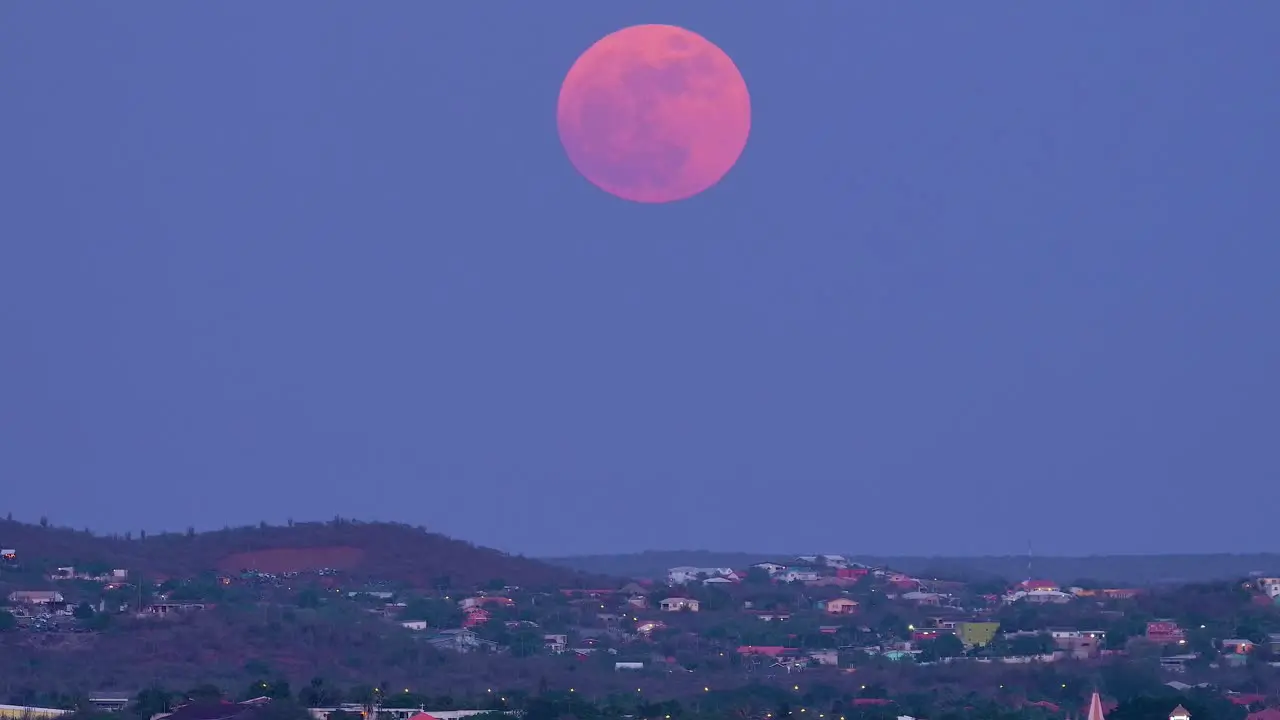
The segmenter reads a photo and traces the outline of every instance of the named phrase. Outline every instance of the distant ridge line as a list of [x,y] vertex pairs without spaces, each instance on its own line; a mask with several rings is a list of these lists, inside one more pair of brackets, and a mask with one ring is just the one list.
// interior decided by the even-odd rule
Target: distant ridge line
[[[1257,572],[1280,574],[1280,553],[1241,553],[1100,554],[1075,556],[1035,556],[1036,577],[1065,584],[1085,581],[1116,586],[1206,582],[1241,578]],[[680,566],[744,568],[757,562],[790,560],[804,553],[776,553],[650,550],[637,553],[544,557],[543,561],[586,572],[635,577],[655,577],[665,573],[667,568]],[[1028,570],[1028,555],[1022,554],[972,556],[902,556],[841,553],[851,560],[870,565],[881,565],[909,573],[937,577],[1022,579]]]

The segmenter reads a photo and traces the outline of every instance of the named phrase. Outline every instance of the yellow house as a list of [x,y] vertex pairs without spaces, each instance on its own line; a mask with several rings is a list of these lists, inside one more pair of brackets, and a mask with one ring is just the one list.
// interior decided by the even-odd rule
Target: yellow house
[[999,628],[999,622],[962,622],[956,624],[955,632],[967,648],[987,645],[993,640]]
[[60,709],[7,705],[0,705],[0,719],[7,720],[45,720],[67,714],[72,711]]

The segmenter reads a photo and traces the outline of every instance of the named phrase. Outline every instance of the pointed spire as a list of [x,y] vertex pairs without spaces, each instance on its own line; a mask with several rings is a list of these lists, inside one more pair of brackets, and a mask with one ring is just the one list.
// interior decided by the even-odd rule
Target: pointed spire
[[1087,720],[1105,720],[1101,699],[1098,692],[1093,692],[1090,703]]
[[1190,720],[1190,712],[1180,704],[1170,713],[1169,720]]

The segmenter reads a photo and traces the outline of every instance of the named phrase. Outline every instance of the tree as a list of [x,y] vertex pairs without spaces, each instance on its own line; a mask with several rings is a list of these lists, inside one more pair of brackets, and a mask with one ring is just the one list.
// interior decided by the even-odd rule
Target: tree
[[217,686],[207,683],[195,687],[188,691],[186,695],[192,702],[199,703],[213,703],[222,700],[222,692]]
[[169,692],[161,688],[153,686],[139,692],[132,703],[133,715],[148,718],[160,713],[168,712],[172,706],[172,698]]
[[0,632],[9,631],[15,629],[17,626],[17,618],[9,611],[0,610]]
[[308,707],[332,707],[342,703],[342,694],[338,688],[328,685],[322,677],[313,677],[307,686],[299,691],[299,701]]
[[1051,635],[1047,633],[1040,633],[1035,635],[1023,635],[1012,638],[1009,645],[1010,653],[1016,656],[1025,656],[1046,654],[1053,652],[1056,648],[1056,644]]
[[90,605],[86,602],[81,602],[73,609],[73,617],[79,620],[89,620],[93,618],[95,613]]
[[965,651],[963,641],[953,634],[942,634],[921,644],[921,659],[926,662],[932,662],[943,658],[958,657],[963,655]]
[[542,636],[538,632],[531,630],[522,630],[514,635],[511,639],[510,647],[512,656],[517,657],[528,657],[540,653],[543,649],[544,645]]

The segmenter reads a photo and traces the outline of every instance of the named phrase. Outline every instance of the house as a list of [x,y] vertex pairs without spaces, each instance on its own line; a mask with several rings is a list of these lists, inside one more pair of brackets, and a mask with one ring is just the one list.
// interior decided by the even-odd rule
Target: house
[[779,621],[785,621],[791,619],[791,614],[786,612],[764,611],[759,611],[754,613],[759,619],[766,622]]
[[1060,591],[1061,589],[1057,583],[1047,580],[1031,580],[1029,579],[1019,584],[1017,589],[1025,592],[1040,591]]
[[838,568],[836,572],[836,577],[843,579],[858,580],[868,574],[868,569],[864,567],[845,567],[843,568]]
[[805,581],[804,584],[810,587],[835,587],[844,588],[851,587],[857,584],[857,580],[853,578],[833,576],[821,576],[814,580]]
[[842,597],[826,601],[823,608],[828,614],[852,614],[856,612],[859,604],[858,602],[849,598]]
[[1174,620],[1167,620],[1148,621],[1145,636],[1149,641],[1165,644],[1177,643],[1185,638],[1185,633]]
[[91,694],[87,698],[90,705],[95,709],[104,712],[118,712],[124,710],[134,699],[137,693],[100,692]]
[[1259,577],[1254,580],[1259,590],[1272,599],[1280,595],[1280,578],[1276,577]]
[[737,576],[732,568],[703,568],[688,566],[669,568],[667,578],[669,585],[682,585],[715,577],[724,577],[736,580]]
[[827,666],[839,666],[838,650],[828,649],[826,650],[814,650],[807,653],[809,659],[818,665]]
[[940,594],[917,591],[905,593],[901,595],[902,599],[922,605],[940,605],[942,601]]
[[802,582],[815,581],[820,577],[820,573],[811,568],[802,568],[791,568],[784,572],[779,578],[784,582]]
[[146,615],[162,617],[164,616],[175,615],[181,612],[197,611],[206,609],[206,604],[200,603],[171,603],[164,602],[160,603],[154,603],[147,606],[142,614]]
[[467,612],[462,626],[470,628],[486,623],[493,618],[488,611],[480,608],[473,608]]
[[646,636],[650,635],[654,632],[662,629],[666,627],[665,622],[654,620],[639,621],[636,626],[636,631],[639,635]]
[[678,597],[666,598],[660,602],[660,607],[663,612],[677,612],[682,611],[695,612],[699,612],[699,601],[691,598]]
[[618,593],[624,595],[645,595],[650,591],[644,586],[635,582],[630,582],[619,589]]
[[1201,656],[1197,653],[1186,653],[1184,654],[1161,657],[1159,661],[1160,667],[1171,672],[1185,672],[1187,663],[1197,660]]
[[70,710],[12,705],[0,705],[0,719],[7,720],[47,720],[74,712]]
[[55,591],[33,590],[20,590],[11,592],[8,597],[9,602],[13,604],[32,605],[39,605],[60,604],[66,602],[62,593]]
[[1105,637],[1105,632],[1096,630],[1083,631],[1070,628],[1052,628],[1048,631],[1058,648],[1070,654],[1073,659],[1086,659],[1096,657],[1100,654]]
[[1236,639],[1226,639],[1222,641],[1223,650],[1227,652],[1231,652],[1239,654],[1246,654],[1250,652],[1254,649],[1254,643],[1246,639]]
[[745,657],[752,656],[758,656],[776,658],[789,652],[794,654],[797,650],[784,647],[785,646],[740,646],[736,651],[741,655]]
[[762,562],[749,566],[753,569],[758,569],[767,572],[771,577],[779,574],[787,570],[787,566],[778,563],[768,562]]
[[626,604],[637,609],[646,609],[648,606],[648,598],[644,595],[633,595],[627,599]]
[[547,650],[555,654],[559,654],[566,651],[568,640],[568,636],[564,634],[546,634],[544,637],[544,645]]
[[615,663],[615,671],[628,670],[644,670],[644,662],[632,662],[620,661]]
[[1042,604],[1058,604],[1070,602],[1075,596],[1058,590],[1036,589],[1034,590],[1018,590],[1005,596],[1003,601],[1007,604],[1012,604],[1020,601],[1029,603]]
[[400,623],[403,628],[414,631],[425,631],[428,627],[427,621],[417,620],[415,621],[404,621]]
[[390,600],[394,598],[395,593],[387,591],[352,591],[348,592],[348,598],[366,597],[384,600]]
[[1191,716],[1189,712],[1182,705],[1178,705],[1169,715],[1169,720],[1190,720]]
[[17,554],[16,549],[8,548],[0,548],[0,562],[3,562],[7,564],[13,564],[17,562]]
[[833,569],[847,567],[851,564],[843,555],[827,554],[815,555],[797,556],[796,561],[809,565],[816,565],[820,564]]
[[464,628],[441,631],[426,639],[428,643],[437,649],[450,650],[461,653],[470,652],[493,644],[479,639],[475,632]]
[[177,707],[173,712],[154,716],[151,720],[232,720],[238,718],[252,717],[256,709],[271,702],[269,698],[257,698],[241,702],[231,702],[223,700],[212,702],[191,702]]

